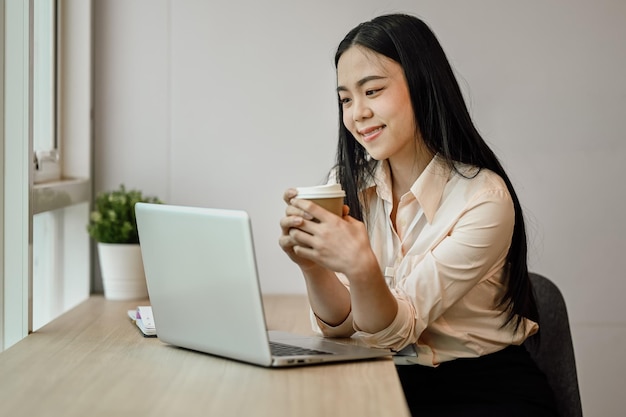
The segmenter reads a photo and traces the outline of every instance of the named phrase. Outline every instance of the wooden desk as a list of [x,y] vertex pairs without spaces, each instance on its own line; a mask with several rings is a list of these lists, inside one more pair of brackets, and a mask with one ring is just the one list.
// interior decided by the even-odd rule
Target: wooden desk
[[[136,302],[114,302],[95,296],[0,354],[0,416],[81,416],[213,416],[218,417],[241,416],[301,417],[360,416],[409,416],[392,359],[285,369],[268,369],[202,354],[166,345],[155,338],[144,338],[126,316],[126,311],[140,304]],[[265,300],[268,328],[310,334],[306,298],[302,296],[268,296]]]

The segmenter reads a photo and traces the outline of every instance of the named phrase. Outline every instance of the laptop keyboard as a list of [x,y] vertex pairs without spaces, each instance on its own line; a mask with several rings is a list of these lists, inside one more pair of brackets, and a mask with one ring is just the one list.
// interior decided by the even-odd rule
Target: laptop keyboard
[[328,354],[329,355],[333,353],[327,352],[290,345],[280,343],[276,342],[270,342],[270,347],[271,353],[275,356],[291,356]]

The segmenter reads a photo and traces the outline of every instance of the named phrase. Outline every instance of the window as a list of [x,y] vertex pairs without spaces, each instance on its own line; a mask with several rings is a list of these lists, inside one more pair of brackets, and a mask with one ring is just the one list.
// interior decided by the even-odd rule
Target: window
[[34,182],[38,183],[60,179],[61,175],[57,121],[57,80],[58,32],[57,28],[58,14],[57,0],[33,0],[32,52],[33,70],[32,80],[33,98],[33,144]]

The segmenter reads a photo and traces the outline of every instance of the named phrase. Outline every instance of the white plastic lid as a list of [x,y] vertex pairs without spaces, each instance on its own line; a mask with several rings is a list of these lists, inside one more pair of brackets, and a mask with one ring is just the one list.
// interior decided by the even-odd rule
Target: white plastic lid
[[315,186],[309,187],[297,187],[296,189],[298,193],[297,197],[307,199],[328,198],[345,197],[345,191],[343,191],[340,184],[328,184],[326,185]]

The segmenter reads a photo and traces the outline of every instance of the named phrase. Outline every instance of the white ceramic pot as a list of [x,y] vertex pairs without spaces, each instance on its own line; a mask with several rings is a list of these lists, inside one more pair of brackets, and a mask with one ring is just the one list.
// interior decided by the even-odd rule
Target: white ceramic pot
[[98,252],[105,297],[110,300],[125,300],[144,299],[148,297],[144,268],[139,244],[120,244],[98,243]]

